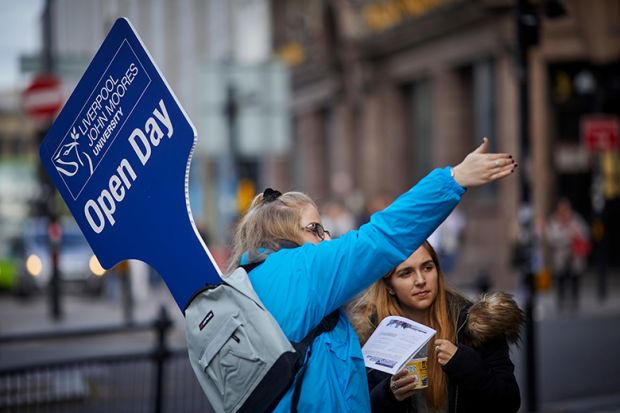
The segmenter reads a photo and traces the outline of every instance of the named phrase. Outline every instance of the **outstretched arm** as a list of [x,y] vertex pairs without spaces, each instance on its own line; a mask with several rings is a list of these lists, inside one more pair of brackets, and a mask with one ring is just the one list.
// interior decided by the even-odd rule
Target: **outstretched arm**
[[[489,142],[485,137],[481,145],[465,157],[463,161],[453,168],[453,179],[448,174],[448,168],[433,171],[410,190],[400,197],[384,210],[376,213],[371,218],[370,223],[361,227],[357,233],[353,232],[333,241],[323,243],[310,250],[326,250],[314,257],[310,268],[316,269],[312,276],[323,298],[327,292],[328,312],[340,306],[401,262],[420,246],[454,208],[460,199],[464,186],[477,186],[504,178],[514,172],[516,165],[511,155],[506,153],[487,153]],[[322,271],[318,271],[324,258],[327,268]],[[317,277],[317,273],[325,274],[325,278]]]
[[[295,262],[290,274],[283,275],[281,281],[282,291],[305,291],[296,298],[299,308],[307,314],[299,318],[306,324],[299,332],[302,337],[325,316],[341,306],[404,260],[423,243],[450,213],[458,203],[464,191],[463,186],[476,186],[502,178],[511,173],[507,165],[512,160],[509,154],[487,154],[488,142],[485,137],[483,144],[467,156],[460,164],[453,168],[455,179],[451,178],[448,168],[436,169],[397,199],[386,209],[373,214],[369,223],[360,227],[358,231],[352,231],[335,240],[322,242],[317,245],[306,244],[299,248],[279,251],[277,255],[289,262]],[[254,286],[259,296],[263,296],[259,286]],[[260,267],[255,270],[257,276],[262,272]],[[266,284],[269,288],[273,288],[272,284]]]

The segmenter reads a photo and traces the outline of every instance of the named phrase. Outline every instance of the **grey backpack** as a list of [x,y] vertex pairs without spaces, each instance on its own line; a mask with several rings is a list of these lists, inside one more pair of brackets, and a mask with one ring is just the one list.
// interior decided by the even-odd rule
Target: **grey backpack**
[[196,293],[185,309],[186,338],[190,362],[200,384],[215,412],[265,412],[273,410],[294,381],[295,387],[292,400],[292,411],[296,412],[304,371],[311,353],[312,341],[319,335],[334,328],[339,316],[337,311],[327,316],[299,343],[291,343],[284,334],[272,315],[268,312],[253,289],[247,273],[260,263],[238,268],[219,284],[207,286]]

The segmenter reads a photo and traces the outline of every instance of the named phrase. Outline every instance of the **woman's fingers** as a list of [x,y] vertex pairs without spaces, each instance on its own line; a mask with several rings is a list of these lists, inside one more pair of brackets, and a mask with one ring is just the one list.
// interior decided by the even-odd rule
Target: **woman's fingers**
[[516,168],[512,165],[508,165],[498,168],[494,168],[487,171],[483,176],[483,183],[489,183],[501,179],[508,176],[512,174]]
[[408,374],[405,370],[401,370],[401,371],[392,376],[390,386],[392,392],[397,400],[401,401],[409,397],[414,393],[416,386],[417,376]]
[[513,173],[518,166],[518,163],[513,166],[505,167],[498,171],[492,174],[489,179],[492,181],[500,179],[505,177],[508,176]]
[[493,167],[489,169],[489,176],[490,176],[492,180],[494,176],[498,174],[502,174],[504,177],[503,173],[508,172],[506,173],[514,172],[514,171],[518,166],[519,165],[515,162],[507,162],[509,163],[505,163],[502,165],[497,167]]
[[[417,380],[405,385],[399,389],[399,394],[401,398],[401,400],[411,396],[415,392],[417,383]],[[416,377],[418,376],[414,376],[412,377]]]
[[494,158],[490,156],[488,158],[488,164],[491,169],[495,169],[501,167],[509,166],[511,167],[515,165],[517,163],[510,157],[496,157]]
[[443,366],[452,358],[457,350],[457,347],[453,343],[448,340],[442,339],[436,339],[434,343],[435,349],[435,354],[437,357],[439,364]]
[[491,153],[486,155],[489,160],[506,159],[512,159],[512,155],[508,153]]
[[403,378],[403,377],[407,376],[408,373],[406,369],[403,369],[399,371],[392,376],[392,382],[396,381]]
[[477,148],[474,151],[474,153],[479,153],[483,154],[487,152],[488,148],[488,139],[485,137],[484,136],[482,144]]

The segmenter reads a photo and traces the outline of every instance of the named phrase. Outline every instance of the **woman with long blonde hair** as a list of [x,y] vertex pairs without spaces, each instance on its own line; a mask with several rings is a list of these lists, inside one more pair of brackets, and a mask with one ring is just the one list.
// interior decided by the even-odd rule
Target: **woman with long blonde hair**
[[352,306],[351,319],[363,344],[367,340],[381,320],[389,316],[402,316],[436,329],[436,336],[416,357],[428,357],[428,388],[417,389],[416,377],[402,370],[393,375],[369,369],[368,378],[373,412],[502,412],[508,413],[518,411],[520,404],[519,390],[514,374],[514,367],[510,359],[508,343],[517,342],[524,315],[511,297],[502,293],[490,294],[473,304],[461,294],[447,286],[436,253],[427,240],[412,255],[365,291]]

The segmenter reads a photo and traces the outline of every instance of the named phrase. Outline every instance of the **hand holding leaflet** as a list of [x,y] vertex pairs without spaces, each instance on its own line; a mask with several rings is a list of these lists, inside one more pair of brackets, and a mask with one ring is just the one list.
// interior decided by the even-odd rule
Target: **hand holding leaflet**
[[362,348],[366,367],[376,369],[390,374],[394,374],[403,368],[407,362],[415,356],[430,340],[435,335],[436,331],[429,327],[406,318],[397,316],[389,316],[382,320],[377,328]]

